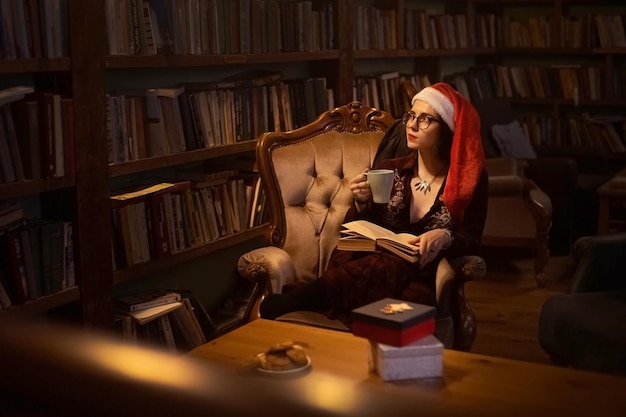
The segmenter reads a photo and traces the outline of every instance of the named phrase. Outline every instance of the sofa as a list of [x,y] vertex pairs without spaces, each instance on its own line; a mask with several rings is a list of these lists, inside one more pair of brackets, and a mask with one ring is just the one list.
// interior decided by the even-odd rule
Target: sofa
[[540,345],[555,363],[579,369],[626,375],[626,232],[617,234],[589,236],[578,239],[573,246],[572,252],[576,265],[567,293],[552,296],[545,301],[540,313],[538,327],[538,336]]

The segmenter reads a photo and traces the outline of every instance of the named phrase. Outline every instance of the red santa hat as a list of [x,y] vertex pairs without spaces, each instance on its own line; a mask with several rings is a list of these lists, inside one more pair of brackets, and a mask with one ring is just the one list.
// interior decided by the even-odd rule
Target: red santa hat
[[472,104],[447,83],[437,83],[423,89],[412,98],[412,104],[417,100],[423,101],[433,107],[437,113],[453,132],[450,165],[443,195],[443,200],[456,224],[460,225],[463,220],[465,210],[471,199],[484,167],[484,156],[480,131],[480,117]]

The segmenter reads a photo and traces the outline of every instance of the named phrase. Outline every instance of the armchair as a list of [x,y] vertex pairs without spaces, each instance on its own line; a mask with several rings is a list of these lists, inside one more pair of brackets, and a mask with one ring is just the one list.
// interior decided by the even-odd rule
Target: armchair
[[546,281],[544,270],[549,258],[549,232],[552,214],[552,206],[550,198],[531,181],[526,178],[523,171],[524,163],[513,158],[487,158],[485,164],[489,179],[489,195],[487,215],[483,236],[482,245],[489,246],[525,247],[535,252],[534,273],[536,282],[538,287],[545,287]]
[[[498,99],[484,99],[473,103],[481,118],[481,130],[486,157],[486,167],[489,178],[489,197],[487,218],[483,238],[483,246],[527,247],[535,253],[534,273],[538,288],[546,285],[544,270],[550,255],[550,230],[553,218],[552,195],[562,201],[569,199],[568,188],[573,180],[563,181],[564,177],[569,178],[571,168],[567,165],[569,161],[554,161],[543,166],[542,184],[546,184],[548,179],[555,177],[555,172],[559,173],[560,188],[556,187],[550,196],[532,180],[525,175],[530,164],[534,167],[533,172],[537,172],[536,159],[520,159],[499,154],[494,136],[494,127],[498,127],[507,134],[514,132],[511,123],[517,121],[516,116],[508,100]],[[520,151],[527,155],[532,152],[521,147]],[[563,207],[563,214],[569,216],[568,208]]]
[[576,262],[576,267],[567,293],[552,296],[546,300],[540,313],[538,327],[539,343],[555,363],[581,369],[626,375],[626,333],[624,329],[626,321],[626,277],[624,273],[626,266],[626,233],[584,237],[577,240],[573,246],[572,255]]
[[[239,274],[249,279],[262,281],[266,293],[280,293],[294,283],[317,279],[326,268],[330,255],[338,240],[343,219],[353,200],[347,181],[371,165],[381,148],[381,140],[395,121],[389,114],[363,105],[358,102],[353,102],[322,114],[312,123],[292,131],[264,133],[259,139],[256,151],[258,168],[267,197],[267,208],[270,212],[269,228],[265,239],[270,246],[256,249],[241,256],[238,263]],[[442,260],[438,267],[436,287],[437,291],[437,308],[436,335],[446,347],[469,351],[476,334],[476,319],[464,295],[464,282],[483,276],[485,272],[485,264],[481,257],[472,256],[451,260]],[[282,316],[277,319],[347,331],[342,322],[329,319],[321,313],[310,311],[300,311]],[[258,317],[258,310],[251,319]]]

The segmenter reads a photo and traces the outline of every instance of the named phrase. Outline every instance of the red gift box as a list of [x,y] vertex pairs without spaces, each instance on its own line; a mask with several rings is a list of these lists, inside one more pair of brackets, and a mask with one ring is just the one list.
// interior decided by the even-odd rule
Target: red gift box
[[[352,310],[352,333],[357,336],[363,337],[381,343],[398,347],[405,346],[434,333],[436,311],[434,307],[390,298],[385,298],[373,303]],[[403,311],[391,312],[390,306],[398,306],[402,304],[411,308]]]

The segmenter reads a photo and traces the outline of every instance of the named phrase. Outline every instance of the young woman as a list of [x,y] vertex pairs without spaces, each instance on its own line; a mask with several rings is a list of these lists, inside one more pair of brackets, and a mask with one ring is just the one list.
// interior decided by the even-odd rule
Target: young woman
[[483,168],[484,160],[480,135],[480,119],[473,106],[448,84],[438,83],[419,92],[413,97],[411,110],[403,115],[407,148],[412,151],[405,157],[383,160],[375,168],[393,169],[395,177],[389,204],[372,203],[372,195],[365,175],[359,174],[350,181],[350,188],[354,196],[354,205],[346,214],[346,221],[362,218],[379,224],[396,232],[407,232],[415,235],[414,243],[421,249],[419,262],[411,263],[383,250],[374,252],[334,251],[326,271],[319,279],[286,294],[269,295],[260,306],[261,317],[272,319],[291,311],[306,309],[322,310],[350,325],[350,313],[352,309],[386,297],[430,305],[436,305],[435,282],[437,264],[442,257],[454,258],[478,253],[487,210],[487,175]]

